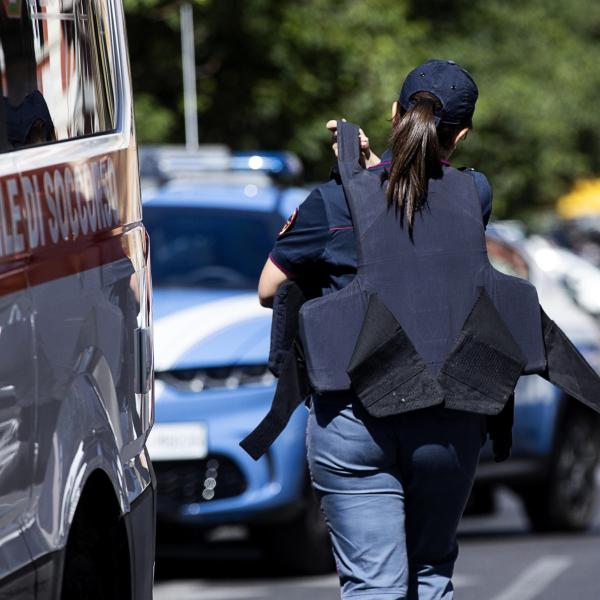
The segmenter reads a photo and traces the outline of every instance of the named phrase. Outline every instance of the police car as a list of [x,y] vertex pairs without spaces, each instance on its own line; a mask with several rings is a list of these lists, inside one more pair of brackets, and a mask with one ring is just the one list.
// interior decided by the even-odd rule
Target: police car
[[[537,531],[586,529],[592,524],[596,508],[596,474],[600,458],[600,421],[593,411],[567,397],[557,388],[537,375],[521,377],[515,392],[515,409],[512,456],[508,461],[497,464],[493,462],[490,444],[484,447],[470,506],[479,512],[492,508],[492,488],[500,483],[510,486],[521,498],[532,528]],[[536,237],[528,238],[514,226],[497,223],[489,226],[487,231],[488,253],[493,266],[506,273],[528,279],[536,286],[543,309],[561,327],[592,366],[600,372],[600,329],[596,320],[575,303],[560,281],[552,276],[552,271],[560,266],[563,257],[549,253],[547,244]]]
[[148,443],[157,478],[159,531],[181,532],[181,526],[197,525],[196,532],[213,533],[219,525],[242,525],[275,558],[302,572],[326,571],[332,565],[327,536],[307,475],[304,440],[307,412],[301,405],[287,428],[265,456],[255,463],[238,444],[266,414],[273,397],[276,382],[267,367],[270,338],[271,311],[260,306],[256,291],[260,271],[278,233],[290,213],[306,196],[306,190],[289,186],[286,179],[298,171],[299,165],[294,155],[273,153],[231,155],[225,148],[214,147],[190,154],[175,148],[143,148],[140,154],[144,204],[144,222],[150,234],[154,300],[156,424]]

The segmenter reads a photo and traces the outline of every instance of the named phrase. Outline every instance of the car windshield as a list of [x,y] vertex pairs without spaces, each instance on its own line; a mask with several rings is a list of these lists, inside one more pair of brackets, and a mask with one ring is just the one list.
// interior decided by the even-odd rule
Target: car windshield
[[151,238],[151,264],[154,287],[181,287],[192,288],[199,287],[241,289],[255,289],[264,263],[271,249],[282,219],[273,213],[188,207],[144,206],[144,222]]

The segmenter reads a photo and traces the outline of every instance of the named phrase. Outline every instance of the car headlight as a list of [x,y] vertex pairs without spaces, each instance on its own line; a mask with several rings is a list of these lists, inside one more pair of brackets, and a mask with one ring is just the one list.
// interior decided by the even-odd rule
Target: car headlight
[[189,369],[176,369],[155,373],[155,378],[181,391],[200,392],[207,389],[216,389],[220,388],[231,389],[236,389],[243,386],[266,386],[271,384],[275,379],[265,363],[256,365],[242,365]]

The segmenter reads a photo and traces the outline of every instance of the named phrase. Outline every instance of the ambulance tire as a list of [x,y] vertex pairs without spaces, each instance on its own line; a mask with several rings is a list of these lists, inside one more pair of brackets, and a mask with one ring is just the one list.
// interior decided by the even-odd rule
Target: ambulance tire
[[305,506],[300,515],[293,520],[273,527],[263,533],[263,547],[268,561],[273,565],[277,565],[293,574],[310,575],[330,574],[335,568],[328,531],[316,496],[311,487],[306,492],[306,499]]
[[97,486],[92,485],[83,493],[71,525],[64,557],[63,577],[61,589],[61,600],[132,600],[129,554],[125,527],[118,515],[118,508],[111,497],[106,504],[100,500],[107,497],[99,493]]
[[538,532],[563,531],[582,531],[591,527],[595,515],[597,495],[596,473],[600,458],[600,423],[596,414],[583,407],[576,406],[565,414],[562,428],[559,432],[549,475],[539,484],[522,491],[522,497],[532,529]]

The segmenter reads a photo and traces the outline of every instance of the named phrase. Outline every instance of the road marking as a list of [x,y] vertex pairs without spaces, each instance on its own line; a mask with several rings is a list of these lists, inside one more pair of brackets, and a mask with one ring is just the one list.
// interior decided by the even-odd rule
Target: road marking
[[534,600],[557,578],[570,567],[573,562],[571,558],[564,556],[547,556],[539,559],[532,564],[518,576],[508,588],[498,595],[494,596],[492,600]]

